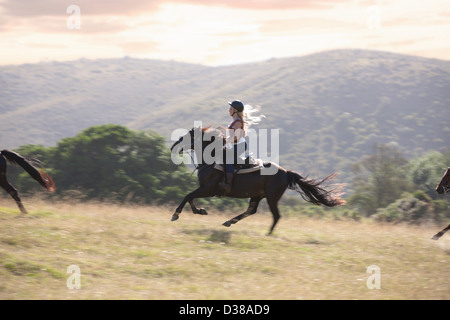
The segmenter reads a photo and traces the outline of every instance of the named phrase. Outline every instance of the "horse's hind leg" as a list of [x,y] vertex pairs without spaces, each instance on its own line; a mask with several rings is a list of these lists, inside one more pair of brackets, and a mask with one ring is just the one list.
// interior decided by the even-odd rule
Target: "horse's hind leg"
[[19,198],[17,190],[8,182],[5,175],[1,173],[0,174],[0,184],[3,189],[15,200],[21,212],[21,213],[26,214],[27,212],[22,203],[20,198]]
[[260,200],[261,202],[262,197],[255,197],[250,199],[250,201],[249,206],[245,212],[223,223],[224,226],[229,227],[233,224],[234,224],[243,219],[255,213],[256,213]]
[[271,235],[280,217],[280,215],[278,207],[278,199],[270,198],[268,196],[267,200],[269,207],[273,216],[273,222],[271,227],[268,233],[268,235]]

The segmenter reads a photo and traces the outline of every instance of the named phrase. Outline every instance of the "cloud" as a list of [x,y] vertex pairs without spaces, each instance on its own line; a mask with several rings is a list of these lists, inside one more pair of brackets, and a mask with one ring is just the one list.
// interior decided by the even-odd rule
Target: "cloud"
[[0,2],[0,7],[5,15],[20,17],[41,16],[51,16],[66,15],[67,8],[75,3],[79,6],[83,15],[124,15],[137,14],[141,12],[149,11],[157,9],[158,5],[161,1],[147,0],[79,0],[75,1],[71,0],[4,0]]
[[322,9],[333,6],[337,2],[349,1],[347,0],[279,0],[275,1],[271,0],[211,0],[207,1],[201,0],[182,0],[176,2],[182,2],[186,4],[204,5],[211,6],[223,6],[227,7],[245,9],[264,10],[268,10],[301,9]]
[[270,35],[270,34],[291,33],[302,33],[318,33],[327,32],[330,30],[339,31],[346,30],[353,30],[356,28],[361,28],[364,24],[365,20],[361,18],[359,22],[355,19],[341,20],[338,17],[334,19],[330,18],[326,19],[322,17],[302,17],[297,19],[271,20],[263,21],[261,24],[260,32]]
[[424,37],[420,38],[417,38],[405,40],[394,41],[387,43],[382,44],[385,46],[387,45],[391,47],[397,47],[402,46],[400,47],[405,47],[418,44],[419,43],[427,41],[432,39],[432,37]]
[[174,0],[169,1],[159,0],[67,0],[0,0],[0,7],[5,15],[18,17],[43,16],[51,16],[64,15],[69,6],[75,4],[79,6],[83,15],[130,15],[143,14],[157,10],[161,5],[170,4],[178,4],[197,5],[211,7],[223,7],[258,10],[275,10],[298,9],[325,9],[330,8],[339,3],[344,3],[350,1],[348,0],[255,0]]
[[149,52],[153,52],[158,51],[158,49],[159,43],[155,42],[147,41],[125,41],[119,45],[122,49],[125,55],[133,55],[148,54]]
[[37,43],[28,43],[27,46],[31,48],[44,49],[66,49],[67,47],[67,46],[59,44],[38,43]]
[[[450,27],[448,20],[450,12],[442,9],[448,0],[433,0],[425,5],[422,1],[354,0],[148,0],[0,0],[0,26],[2,63],[28,62],[46,58],[57,59],[76,58],[80,56],[96,58],[129,55],[155,59],[169,59],[197,63],[227,64],[254,61],[275,57],[299,55],[339,47],[355,47],[402,51],[418,50],[422,47],[427,48],[428,56],[433,56],[433,52],[445,53],[443,46]],[[80,29],[73,30],[66,24],[72,13],[67,13],[67,8],[75,3],[80,9]],[[373,13],[367,8],[378,5],[380,16],[380,29],[369,30],[367,23]],[[423,40],[431,33],[435,39]]]

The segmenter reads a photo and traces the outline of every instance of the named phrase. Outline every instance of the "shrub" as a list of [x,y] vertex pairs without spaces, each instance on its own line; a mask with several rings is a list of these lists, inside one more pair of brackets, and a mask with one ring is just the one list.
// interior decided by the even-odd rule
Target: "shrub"
[[[402,197],[384,208],[379,208],[373,218],[377,221],[396,222],[394,223],[403,222],[418,224],[426,220],[434,220],[434,211],[432,205],[428,202],[419,199],[412,194],[404,194]],[[419,196],[423,196],[420,193]]]

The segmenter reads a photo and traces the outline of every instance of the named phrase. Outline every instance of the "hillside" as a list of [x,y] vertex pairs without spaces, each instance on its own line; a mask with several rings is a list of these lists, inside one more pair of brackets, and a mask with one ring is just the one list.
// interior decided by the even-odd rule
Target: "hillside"
[[419,155],[427,151],[448,148],[446,137],[450,137],[450,61],[446,61],[374,51],[358,50],[335,50],[301,57],[277,59],[256,63],[219,67],[210,67],[173,62],[133,59],[81,60],[69,62],[52,62],[0,67],[0,148],[13,148],[26,144],[55,145],[61,138],[72,136],[92,125],[111,123],[125,125],[132,129],[152,129],[170,139],[171,132],[178,128],[191,128],[197,119],[205,124],[220,125],[228,124],[227,101],[237,98],[247,103],[261,106],[266,118],[258,128],[280,128],[280,164],[290,169],[311,173],[321,173],[337,170],[347,170],[349,165],[372,151],[374,143],[388,143],[396,145],[408,156]]

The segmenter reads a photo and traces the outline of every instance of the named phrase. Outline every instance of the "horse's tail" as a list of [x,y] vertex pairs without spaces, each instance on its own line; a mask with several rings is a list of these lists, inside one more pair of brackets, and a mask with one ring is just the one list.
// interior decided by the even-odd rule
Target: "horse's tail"
[[16,164],[20,166],[33,178],[37,181],[45,188],[49,191],[53,192],[55,189],[55,185],[53,180],[50,175],[44,172],[42,168],[39,170],[34,167],[31,163],[19,154],[12,151],[6,150],[2,150],[0,153],[2,155],[10,162]]
[[340,191],[344,185],[338,185],[333,188],[329,190],[324,189],[321,185],[335,177],[337,173],[334,173],[321,180],[308,179],[293,171],[287,171],[288,184],[288,188],[292,190],[299,192],[303,199],[316,205],[324,205],[329,207],[333,207],[343,205],[347,202],[341,198],[342,193]]

